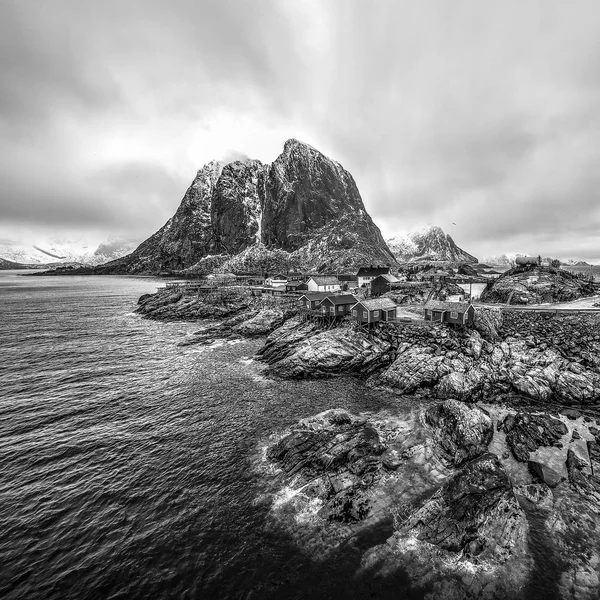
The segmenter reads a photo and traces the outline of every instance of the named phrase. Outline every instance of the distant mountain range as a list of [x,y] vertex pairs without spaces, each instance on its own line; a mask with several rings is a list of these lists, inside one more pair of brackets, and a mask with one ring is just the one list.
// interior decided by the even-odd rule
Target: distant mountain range
[[0,258],[5,262],[15,263],[20,266],[12,268],[26,268],[31,266],[38,268],[77,265],[87,265],[96,266],[118,258],[130,252],[135,247],[136,243],[125,239],[113,237],[99,244],[92,244],[84,239],[59,239],[45,238],[26,243],[4,239],[0,240]]
[[354,179],[342,166],[307,144],[291,139],[286,142],[282,154],[271,164],[264,164],[257,160],[236,161],[226,164],[212,161],[199,170],[175,214],[162,228],[143,242],[131,253],[96,269],[97,273],[156,273],[164,271],[210,272],[214,270],[241,272],[259,272],[290,269],[323,271],[352,270],[363,264],[395,264],[395,259],[366,210]]
[[397,261],[401,263],[414,262],[437,262],[468,263],[473,264],[478,262],[477,258],[458,247],[450,235],[445,233],[439,226],[428,226],[423,229],[400,236],[393,237],[387,240],[387,244]]

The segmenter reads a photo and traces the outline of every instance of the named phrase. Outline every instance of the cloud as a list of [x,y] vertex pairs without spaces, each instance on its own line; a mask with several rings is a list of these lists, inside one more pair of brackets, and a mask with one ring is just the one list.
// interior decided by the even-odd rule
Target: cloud
[[600,130],[600,9],[593,1],[525,3],[514,0],[492,4],[474,0],[368,3],[357,0],[300,0],[296,2],[213,0],[142,1],[8,0],[0,4],[0,67],[3,73],[0,101],[0,151],[5,158],[1,167],[0,224],[31,226],[66,223],[71,227],[105,229],[108,235],[116,227],[152,234],[172,214],[198,168],[213,158],[251,157],[272,162],[290,136],[309,142],[344,165],[354,176],[369,211],[387,236],[432,222],[449,229],[458,243],[477,255],[519,251],[526,244],[547,255],[569,252],[564,257],[600,259],[598,246],[597,141]]

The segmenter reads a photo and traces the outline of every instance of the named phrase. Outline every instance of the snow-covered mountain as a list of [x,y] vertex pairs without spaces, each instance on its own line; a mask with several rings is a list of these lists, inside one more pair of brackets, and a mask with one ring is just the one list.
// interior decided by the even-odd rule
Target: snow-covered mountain
[[16,263],[30,265],[41,265],[71,263],[79,263],[95,266],[121,257],[132,251],[136,246],[136,242],[114,237],[100,243],[82,238],[71,239],[67,238],[42,238],[30,240],[18,240],[0,239],[0,258]]
[[458,247],[450,235],[445,233],[439,226],[428,226],[422,229],[386,240],[388,246],[399,262],[415,262],[440,261],[474,263],[478,262],[477,258]]

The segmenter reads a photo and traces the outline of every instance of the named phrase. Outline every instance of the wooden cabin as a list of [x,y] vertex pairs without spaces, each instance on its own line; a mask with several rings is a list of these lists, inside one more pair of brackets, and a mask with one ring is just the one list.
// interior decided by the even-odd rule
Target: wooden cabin
[[362,287],[370,284],[373,279],[380,275],[389,274],[390,272],[390,266],[375,266],[371,265],[368,267],[360,267],[357,273],[357,277],[358,287]]
[[287,292],[293,293],[298,292],[298,288],[301,284],[301,282],[297,281],[291,281],[287,280],[289,281],[285,284],[286,293]]
[[375,299],[371,299],[358,302],[351,307],[351,313],[352,317],[362,324],[368,324],[383,321],[389,321],[395,319],[397,307],[396,303],[389,298],[379,298]]
[[371,296],[379,296],[388,292],[391,290],[391,284],[399,282],[398,278],[393,275],[389,274],[384,274],[376,277],[371,281]]
[[302,308],[309,310],[318,310],[322,301],[331,294],[324,292],[307,292],[302,295],[298,300]]
[[424,319],[428,321],[461,325],[472,324],[474,319],[475,309],[469,302],[457,302],[447,301],[429,300],[424,307]]
[[307,283],[309,292],[329,292],[338,291],[342,288],[340,282],[335,275],[330,275],[326,276],[313,276],[308,279]]
[[336,317],[343,317],[350,313],[351,307],[356,304],[357,300],[352,294],[340,294],[338,295],[329,295],[322,300],[320,307],[321,313],[323,316]]

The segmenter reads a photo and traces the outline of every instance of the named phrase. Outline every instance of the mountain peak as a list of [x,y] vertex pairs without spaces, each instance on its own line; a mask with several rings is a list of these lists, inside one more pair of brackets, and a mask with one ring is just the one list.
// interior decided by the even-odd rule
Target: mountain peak
[[433,261],[476,263],[478,259],[458,247],[450,235],[445,233],[440,226],[429,225],[419,230],[392,238],[386,241],[398,262]]

